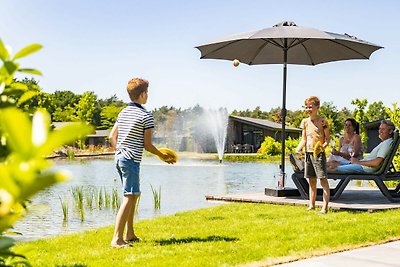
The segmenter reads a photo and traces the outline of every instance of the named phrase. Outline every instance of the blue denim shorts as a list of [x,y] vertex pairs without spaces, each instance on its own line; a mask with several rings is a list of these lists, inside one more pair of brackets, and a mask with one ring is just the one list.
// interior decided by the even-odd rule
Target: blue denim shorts
[[140,186],[140,180],[139,176],[140,168],[140,163],[134,162],[133,160],[127,159],[121,154],[117,154],[115,158],[117,171],[118,171],[124,191],[124,195],[141,195]]
[[361,173],[365,172],[363,168],[362,169],[362,165],[358,164],[348,164],[346,165],[341,165],[337,167],[337,171],[340,172],[346,172],[357,173]]

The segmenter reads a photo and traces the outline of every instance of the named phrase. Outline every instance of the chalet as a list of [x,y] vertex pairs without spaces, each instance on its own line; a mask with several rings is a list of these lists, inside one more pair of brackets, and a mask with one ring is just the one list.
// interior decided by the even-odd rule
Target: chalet
[[108,137],[111,131],[112,130],[96,130],[95,133],[90,134],[86,136],[86,139],[85,144],[89,146],[98,146],[109,147],[110,145],[109,139]]
[[[282,125],[278,123],[274,122],[268,120],[245,117],[233,116],[229,116],[227,133],[226,148],[228,152],[235,152],[234,147],[238,145],[245,145],[249,147],[248,151],[244,152],[256,152],[265,138],[265,137],[270,136],[276,140],[281,140],[282,129]],[[294,138],[298,139],[301,135],[301,129],[293,127],[287,126],[285,129],[287,138],[288,137]]]
[[[110,146],[109,140],[108,138],[110,131],[111,130],[97,130],[92,133],[86,136],[85,145],[90,146],[106,146],[106,147]],[[79,122],[53,122],[52,125],[53,129],[58,129],[66,125],[81,123]],[[72,146],[75,146],[75,143],[73,143]]]

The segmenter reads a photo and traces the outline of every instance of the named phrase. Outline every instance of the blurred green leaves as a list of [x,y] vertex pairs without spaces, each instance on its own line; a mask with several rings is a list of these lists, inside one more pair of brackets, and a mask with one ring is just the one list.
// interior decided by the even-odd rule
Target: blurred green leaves
[[28,115],[15,107],[0,110],[0,126],[6,139],[7,145],[10,148],[11,152],[3,162],[0,162],[0,208],[1,214],[0,233],[9,227],[18,219],[22,216],[24,211],[23,206],[24,202],[42,189],[67,178],[66,174],[49,170],[50,164],[44,157],[61,146],[83,137],[94,130],[92,127],[84,123],[66,126],[54,131],[50,131],[50,117],[46,110],[39,110],[35,112],[31,121]]
[[20,49],[13,57],[0,38],[0,58],[3,63],[0,68],[0,266],[17,266],[20,262],[29,265],[25,260],[24,256],[13,253],[11,249],[14,244],[12,239],[4,236],[5,231],[13,226],[13,224],[25,214],[26,201],[38,192],[58,182],[68,179],[68,175],[61,171],[51,170],[51,163],[45,157],[60,147],[82,138],[93,131],[93,127],[83,123],[71,125],[52,131],[50,126],[51,122],[49,113],[44,109],[39,109],[30,114],[19,109],[25,102],[37,95],[39,91],[31,90],[28,85],[14,80],[15,73],[20,72],[30,74],[41,75],[40,71],[30,68],[20,68],[16,60],[27,56],[40,50],[42,46],[38,44],[32,44]]
[[20,58],[25,57],[40,50],[42,47],[42,45],[38,44],[32,44],[23,48],[14,55],[13,60],[19,59]]
[[0,59],[4,62],[10,58],[10,55],[7,48],[5,46],[1,39],[0,40]]

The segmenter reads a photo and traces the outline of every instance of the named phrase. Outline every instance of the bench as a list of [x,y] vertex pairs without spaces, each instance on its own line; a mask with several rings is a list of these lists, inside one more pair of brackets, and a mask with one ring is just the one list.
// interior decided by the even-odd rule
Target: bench
[[[400,140],[398,131],[395,131],[393,139],[393,144],[388,156],[385,159],[378,171],[371,173],[350,173],[328,172],[328,179],[339,180],[339,181],[335,188],[330,189],[330,199],[335,200],[339,198],[349,183],[353,180],[361,180],[374,181],[378,188],[387,199],[392,202],[400,202],[400,182],[395,189],[389,189],[383,181],[400,181],[400,172],[396,170],[393,160],[399,145]],[[309,196],[309,183],[304,177],[304,172],[296,172],[292,174],[292,179],[302,197],[308,200]],[[318,189],[317,194],[321,194],[322,190]]]

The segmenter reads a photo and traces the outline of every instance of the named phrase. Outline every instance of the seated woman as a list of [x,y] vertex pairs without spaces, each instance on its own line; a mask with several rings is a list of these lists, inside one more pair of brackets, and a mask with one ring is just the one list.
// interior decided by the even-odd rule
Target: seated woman
[[344,135],[339,140],[339,152],[334,147],[331,151],[332,155],[327,162],[327,166],[328,170],[336,169],[337,166],[341,165],[350,164],[351,157],[355,157],[358,159],[363,159],[363,147],[359,133],[359,124],[353,118],[349,118],[345,120],[344,129]]

